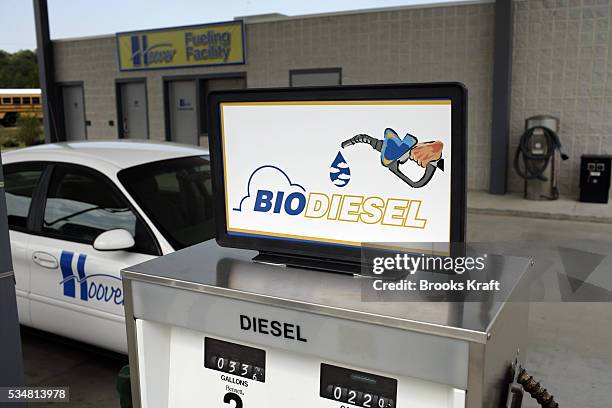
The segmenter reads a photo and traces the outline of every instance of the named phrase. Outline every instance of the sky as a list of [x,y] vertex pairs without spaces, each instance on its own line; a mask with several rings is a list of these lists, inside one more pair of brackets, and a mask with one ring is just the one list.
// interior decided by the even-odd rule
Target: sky
[[[237,16],[253,15],[276,12],[288,15],[298,15],[362,9],[448,2],[457,0],[225,0],[218,1],[203,0],[48,0],[51,39],[89,36],[144,29],[206,23],[232,20]],[[22,49],[34,49],[36,45],[32,0],[0,0],[0,48],[10,52]]]

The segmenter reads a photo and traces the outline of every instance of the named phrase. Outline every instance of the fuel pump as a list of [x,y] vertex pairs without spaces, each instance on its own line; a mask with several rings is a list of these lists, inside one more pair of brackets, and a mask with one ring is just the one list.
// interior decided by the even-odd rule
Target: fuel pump
[[368,144],[375,150],[381,153],[381,164],[386,167],[394,174],[404,182],[413,188],[421,188],[428,184],[437,169],[444,172],[444,160],[441,156],[429,162],[425,167],[425,171],[422,177],[418,180],[411,180],[400,170],[400,166],[407,162],[410,158],[412,149],[417,145],[418,141],[416,137],[410,134],[406,134],[404,138],[400,139],[396,132],[389,128],[384,130],[384,139],[380,140],[366,134],[358,134],[342,142],[341,147],[344,148],[358,144]]
[[516,152],[514,160],[514,167],[517,172],[524,180],[524,198],[532,200],[556,200],[559,196],[558,181],[560,164],[560,160],[567,160],[568,156],[561,151],[562,147],[557,133],[559,128],[559,118],[547,115],[539,115],[525,119],[525,131],[521,137]]
[[[534,267],[532,259],[493,254],[462,283],[458,277],[471,268],[434,274],[421,265],[398,280],[386,261],[412,255],[467,267],[468,259],[449,244],[465,242],[465,128],[467,112],[465,89],[461,85],[419,84],[296,89],[280,93],[274,90],[222,91],[209,97],[211,128],[210,138],[215,208],[216,238],[122,271],[133,399],[135,408],[225,407],[306,408],[494,408],[509,402],[512,408],[519,408],[524,392],[534,397],[543,408],[558,408],[553,397],[522,369],[526,359],[516,353],[526,348],[530,306],[520,291]],[[371,249],[392,274],[378,277]],[[355,173],[348,195],[340,192],[352,178],[349,165],[365,169]],[[303,156],[310,151],[316,160],[305,170]],[[286,130],[297,123],[307,138]],[[338,132],[318,131],[329,121]],[[355,122],[371,131],[355,134]],[[252,114],[252,103],[258,103],[257,115]],[[387,125],[392,121],[403,137]],[[257,155],[239,155],[243,151],[254,151]],[[440,130],[438,122],[449,125]]]

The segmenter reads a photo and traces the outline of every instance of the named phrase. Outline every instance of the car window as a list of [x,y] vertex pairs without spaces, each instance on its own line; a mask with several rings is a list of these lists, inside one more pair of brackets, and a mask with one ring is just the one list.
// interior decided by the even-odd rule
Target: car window
[[92,171],[76,167],[57,166],[53,172],[47,193],[42,228],[43,232],[54,234],[63,239],[92,244],[98,235],[106,231],[120,228],[129,231],[134,238],[136,244],[131,250],[137,252],[157,255],[156,247],[152,237],[140,219],[135,215],[119,192],[111,188],[104,178]]
[[9,228],[17,230],[22,230],[26,229],[28,216],[33,195],[39,181],[45,165],[41,163],[18,163],[4,166],[5,178],[5,193],[7,204],[7,211]]
[[204,157],[187,157],[150,163],[122,170],[118,175],[119,179],[130,194],[172,246],[176,250],[208,240],[214,236],[214,222],[212,206],[212,190],[210,164],[208,159]]

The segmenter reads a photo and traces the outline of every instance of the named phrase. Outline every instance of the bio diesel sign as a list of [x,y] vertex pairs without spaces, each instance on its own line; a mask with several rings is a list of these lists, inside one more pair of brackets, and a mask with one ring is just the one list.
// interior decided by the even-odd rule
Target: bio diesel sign
[[116,34],[119,65],[120,70],[139,70],[215,65],[234,64],[245,64],[244,49],[244,28],[241,21],[184,27],[120,33]]
[[414,100],[269,102],[222,102],[221,107],[222,142],[226,201],[226,223],[228,234],[256,237],[267,237],[353,246],[358,246],[363,242],[448,242],[450,238],[451,190],[450,172],[451,126],[451,101],[446,99]]

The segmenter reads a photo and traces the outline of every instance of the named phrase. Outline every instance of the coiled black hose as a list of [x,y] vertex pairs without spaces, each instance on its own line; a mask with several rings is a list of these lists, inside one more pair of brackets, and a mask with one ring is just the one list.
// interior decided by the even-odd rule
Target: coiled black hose
[[[527,180],[538,179],[544,181],[548,181],[543,175],[552,157],[557,149],[561,152],[562,145],[558,136],[553,130],[543,126],[535,126],[526,130],[521,137],[516,152],[514,159],[514,168],[521,177]],[[536,130],[542,130],[545,136],[547,147],[544,155],[536,154],[531,154],[530,142]],[[562,160],[567,160],[568,156],[562,152],[561,153]],[[522,156],[524,169],[521,169],[520,162]]]
[[546,408],[558,408],[559,404],[554,400],[554,396],[547,391],[546,388],[542,387],[540,383],[535,380],[525,369],[521,368],[517,380],[517,382],[523,386],[524,390],[528,392],[538,403],[541,407]]

